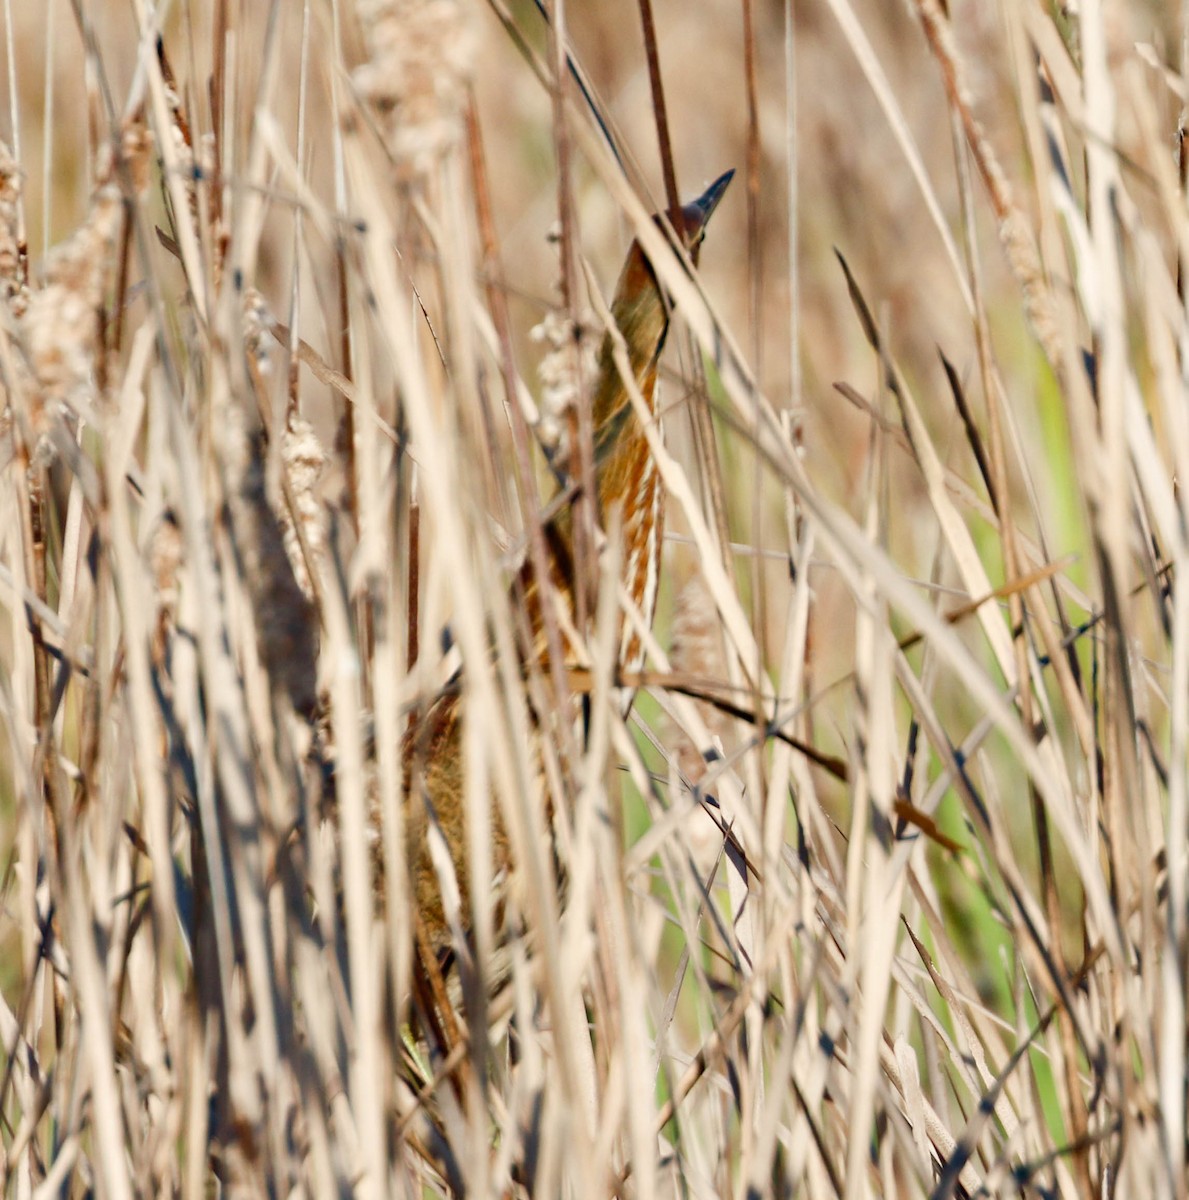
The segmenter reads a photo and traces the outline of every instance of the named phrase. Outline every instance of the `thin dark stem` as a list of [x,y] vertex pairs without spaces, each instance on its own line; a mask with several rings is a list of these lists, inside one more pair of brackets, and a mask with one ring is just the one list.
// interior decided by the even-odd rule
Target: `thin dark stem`
[[639,0],[640,11],[653,105],[657,126],[658,139],[668,212],[672,227],[679,237],[683,236],[680,214],[681,206],[678,190],[667,116],[651,0]]

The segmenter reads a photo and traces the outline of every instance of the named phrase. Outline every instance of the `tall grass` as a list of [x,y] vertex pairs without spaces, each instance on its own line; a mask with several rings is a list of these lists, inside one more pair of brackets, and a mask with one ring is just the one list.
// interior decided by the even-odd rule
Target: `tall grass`
[[[1182,127],[1189,17],[1142,4],[821,0],[775,5],[505,6],[502,0],[319,0],[301,5],[5,3],[0,172],[0,605],[8,618],[0,642],[0,1188],[5,1196],[284,1195],[1186,1196],[1189,621],[1178,578],[1189,559],[1189,229]],[[544,554],[543,527],[581,479],[590,345],[603,336],[608,285],[631,236],[646,246],[679,315],[664,362],[665,439],[649,427],[668,497],[665,596],[642,673],[620,673],[616,533],[581,557],[580,604],[546,608],[552,667],[525,666],[519,563]],[[405,731],[445,688],[461,688],[471,908],[463,909],[450,856],[434,851],[457,955],[444,974],[416,946],[405,846]],[[691,274],[651,216],[732,164],[740,173]],[[514,865],[499,905],[491,829],[505,831]]]

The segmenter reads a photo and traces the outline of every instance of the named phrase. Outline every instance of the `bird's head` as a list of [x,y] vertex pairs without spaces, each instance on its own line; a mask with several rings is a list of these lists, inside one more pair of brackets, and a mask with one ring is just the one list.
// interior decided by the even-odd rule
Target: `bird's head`
[[[616,324],[627,340],[633,363],[648,364],[655,362],[667,332],[671,303],[638,239],[632,243],[618,281],[612,311]],[[698,197],[679,210],[680,226],[676,231],[682,237],[695,266],[707,223],[721,200],[734,174],[733,170],[722,174]],[[661,224],[662,216],[653,218]]]
[[696,265],[700,248],[709,220],[722,198],[735,173],[733,169],[721,175],[697,198],[681,208],[681,217],[684,228],[678,231],[683,234],[692,260]]

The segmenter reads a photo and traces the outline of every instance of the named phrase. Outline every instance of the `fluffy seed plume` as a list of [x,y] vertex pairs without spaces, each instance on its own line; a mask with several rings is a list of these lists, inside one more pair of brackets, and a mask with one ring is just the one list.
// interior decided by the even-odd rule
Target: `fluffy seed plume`
[[422,174],[436,157],[456,145],[462,133],[461,117],[473,71],[475,36],[470,16],[456,0],[357,0],[356,8],[363,30],[369,59],[355,71],[354,80],[361,97],[373,107],[380,120],[388,149],[400,168],[412,175]]
[[[724,680],[727,675],[725,645],[719,617],[702,575],[694,574],[682,589],[677,601],[673,622],[670,662],[676,672],[705,680]],[[706,773],[706,764],[703,754],[687,737],[680,737],[676,757],[681,772],[690,783],[696,785]],[[708,704],[698,703],[697,707],[710,733],[721,744],[726,735],[728,723],[720,711]]]
[[294,510],[292,518],[287,507],[283,508],[280,515],[285,547],[298,585],[309,600],[314,600],[314,590],[302,546],[302,541],[315,560],[320,556],[325,543],[324,513],[317,489],[327,461],[327,455],[312,425],[295,411],[289,417],[281,448],[283,467],[289,480]]
[[565,427],[565,415],[581,398],[595,376],[597,368],[596,350],[598,344],[593,315],[582,314],[575,324],[564,311],[552,310],[530,332],[530,338],[546,348],[537,370],[541,386],[541,401],[537,431],[542,444],[552,453],[564,449],[562,444]]
[[8,145],[0,140],[0,292],[6,301],[13,316],[20,318],[27,308],[28,292],[23,249],[20,243],[18,210],[21,187],[21,171]]
[[[87,219],[70,238],[51,251],[45,266],[43,286],[31,289],[20,287],[19,274],[11,273],[11,236],[5,237],[0,265],[11,305],[20,317],[21,338],[32,377],[31,423],[35,434],[44,435],[56,411],[88,406],[93,398],[93,369],[100,331],[101,308],[111,284],[123,215],[124,197],[114,152],[108,148],[100,158],[99,181]],[[134,125],[125,130],[119,148],[120,159],[129,167],[132,186],[137,191],[147,185],[151,139],[143,127]],[[15,205],[15,194],[9,185],[13,177],[0,162],[4,185],[0,193],[0,204]],[[0,210],[0,222],[11,231],[10,211]]]

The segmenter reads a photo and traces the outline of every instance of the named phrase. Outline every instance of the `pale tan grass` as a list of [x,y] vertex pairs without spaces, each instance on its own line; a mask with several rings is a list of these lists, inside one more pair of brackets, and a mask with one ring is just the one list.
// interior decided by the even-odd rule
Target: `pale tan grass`
[[[219,7],[209,22],[135,6],[134,60],[108,48],[115,7],[80,5],[87,80],[49,74],[77,36],[61,9],[28,62],[16,53],[29,19],[5,6],[12,160],[3,166],[0,478],[1,861],[14,864],[0,897],[0,1192],[39,1195],[225,1194],[792,1195],[1185,1195],[1186,714],[1189,666],[1182,584],[1186,463],[1183,185],[1167,152],[1180,65],[1126,31],[1137,6],[1083,4],[1077,41],[1043,7],[1007,5],[972,38],[960,5],[839,2],[733,13],[748,30],[736,95],[707,104],[709,10],[657,14],[648,48],[664,71],[667,121],[630,87],[637,28],[573,6],[547,31],[529,10],[487,15],[462,3]],[[685,664],[666,614],[650,631],[617,586],[614,528],[589,541],[586,615],[546,605],[548,636],[579,668],[525,666],[514,580],[522,559],[542,563],[556,468],[583,478],[581,421],[552,465],[534,440],[556,385],[565,415],[591,374],[564,336],[550,343],[566,370],[542,378],[530,336],[563,278],[563,324],[588,301],[605,323],[605,285],[630,236],[641,238],[678,313],[662,380],[667,442],[649,425],[682,566],[725,653]],[[453,1033],[437,1030],[417,983],[408,893],[402,740],[409,724],[448,686],[462,690],[472,912],[456,902]],[[694,187],[691,143],[760,181],[717,216],[692,274],[605,143],[605,128],[646,157],[659,134],[666,194]],[[37,370],[22,301],[79,315],[58,376]],[[51,271],[19,267],[24,207],[44,224],[76,214]],[[515,866],[503,910],[490,897],[493,816],[508,830]],[[649,653],[639,680],[615,678],[619,607]],[[149,176],[102,165],[130,128],[152,156]],[[564,210],[563,267],[530,216],[557,204]],[[791,91],[821,57],[838,77],[830,95]],[[865,244],[857,212],[899,221]],[[599,77],[598,121],[571,80]],[[817,260],[837,240],[853,278]],[[444,42],[457,20],[473,43],[460,57]],[[820,130],[861,116],[832,147]],[[308,650],[286,652],[286,619]],[[628,721],[620,689],[640,686]]]

